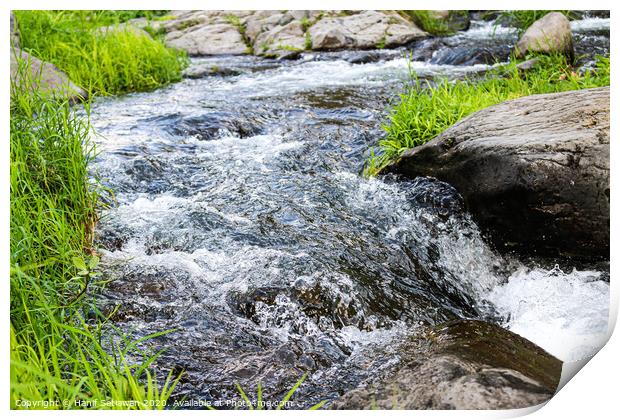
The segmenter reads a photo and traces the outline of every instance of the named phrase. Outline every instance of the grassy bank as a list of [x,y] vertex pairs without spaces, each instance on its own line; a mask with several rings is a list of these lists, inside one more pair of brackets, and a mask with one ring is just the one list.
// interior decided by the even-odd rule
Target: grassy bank
[[92,94],[116,94],[135,91],[147,91],[181,79],[181,73],[188,63],[186,53],[165,47],[161,40],[154,39],[144,31],[128,26],[123,26],[124,21],[132,18],[153,15],[146,12],[135,11],[15,11],[21,34],[21,48],[46,61],[53,63],[66,73],[72,81]]
[[[99,205],[99,189],[88,177],[87,167],[95,152],[89,138],[88,104],[84,105],[87,112],[78,111],[63,100],[32,90],[26,63],[19,60],[20,84],[11,83],[10,118],[10,361],[10,408],[64,409],[71,408],[163,408],[157,402],[166,399],[176,384],[176,379],[155,374],[149,367],[156,355],[140,351],[141,343],[151,337],[133,341],[112,325],[97,307],[93,291],[103,286],[97,268],[99,260],[91,246],[93,230]],[[172,51],[176,70],[172,71],[153,55],[163,45],[128,51],[147,42],[144,36],[135,37],[128,31],[112,36],[96,34],[92,23],[87,23],[88,29],[70,29],[66,26],[51,26],[47,41],[40,26],[28,27],[26,16],[49,22],[56,12],[18,12],[24,49],[36,42],[40,49],[33,52],[38,56],[56,63],[92,93],[113,93],[149,89],[174,80],[179,76],[183,57]],[[60,64],[63,59],[76,61],[66,68]],[[99,49],[90,51],[89,44]],[[86,75],[87,68],[93,75]]]
[[581,76],[572,68],[563,56],[539,56],[537,66],[523,74],[514,62],[493,71],[480,80],[463,80],[452,82],[445,80],[439,80],[432,83],[418,79],[412,74],[412,82],[406,93],[401,95],[397,104],[392,108],[387,121],[384,125],[385,137],[379,144],[378,153],[373,153],[367,164],[365,171],[367,175],[376,175],[380,169],[394,160],[409,148],[423,144],[436,136],[461,119],[474,112],[503,101],[528,95],[589,88],[610,85],[610,57],[599,57],[597,69],[585,71]]

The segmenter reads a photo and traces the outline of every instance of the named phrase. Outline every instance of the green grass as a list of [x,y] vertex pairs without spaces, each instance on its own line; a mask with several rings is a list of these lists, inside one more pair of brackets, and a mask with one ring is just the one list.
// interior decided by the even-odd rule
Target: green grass
[[21,35],[21,48],[44,60],[53,63],[66,73],[72,81],[83,88],[90,94],[98,94],[109,95],[135,91],[148,91],[181,79],[181,73],[188,63],[185,53],[165,47],[161,40],[152,38],[145,32],[128,27],[118,26],[112,30],[102,31],[101,26],[117,25],[128,19],[146,14],[138,11],[15,11]]
[[87,26],[104,26],[123,23],[132,19],[145,18],[148,20],[157,20],[167,14],[168,10],[62,10],[55,13],[62,13],[66,20],[83,22]]
[[[133,342],[127,335],[116,329],[98,309],[92,292],[103,285],[97,271],[98,259],[91,248],[93,228],[97,218],[100,190],[88,180],[87,166],[95,153],[89,139],[90,126],[88,118],[77,113],[67,102],[32,89],[25,63],[19,60],[20,84],[11,83],[10,120],[10,408],[77,408],[77,400],[103,409],[102,403],[112,401],[138,401],[131,408],[163,408],[143,403],[147,401],[167,399],[179,380],[171,376],[159,377],[147,368],[157,355],[142,349],[145,337]],[[107,408],[127,408],[122,405]]]
[[376,175],[382,168],[396,159],[407,149],[424,144],[461,119],[472,113],[503,101],[528,95],[606,86],[610,85],[610,57],[598,57],[598,65],[594,71],[590,70],[581,75],[577,74],[563,56],[539,56],[535,68],[523,74],[518,70],[516,62],[501,67],[479,80],[462,80],[452,82],[444,79],[428,84],[412,75],[412,83],[405,94],[400,95],[398,103],[392,107],[386,123],[384,124],[385,138],[379,142],[379,152],[372,151],[365,169],[366,175]]
[[405,12],[414,22],[419,28],[432,35],[442,36],[445,35],[449,35],[453,33],[448,24],[443,20],[435,18],[429,10],[406,10]]
[[[250,399],[239,383],[235,383],[238,392],[244,402],[246,407],[250,410],[263,410],[266,405],[262,397],[262,385],[259,381],[257,388],[257,398],[253,401]],[[280,410],[287,407],[287,404],[297,390],[305,380],[308,377],[306,372],[291,388],[279,402],[275,409],[276,410]],[[307,409],[309,410],[317,410],[324,406],[329,400],[323,400]],[[210,410],[215,408],[209,406]]]

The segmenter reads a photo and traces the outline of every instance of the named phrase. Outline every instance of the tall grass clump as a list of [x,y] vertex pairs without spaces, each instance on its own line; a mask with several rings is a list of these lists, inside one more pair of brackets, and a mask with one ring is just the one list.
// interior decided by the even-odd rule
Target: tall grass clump
[[556,56],[539,56],[536,66],[525,73],[519,70],[516,62],[500,67],[478,80],[471,79],[452,81],[445,79],[432,81],[420,80],[412,73],[412,81],[406,92],[399,97],[399,101],[392,107],[386,122],[383,126],[385,138],[379,142],[378,154],[373,150],[365,168],[366,175],[375,175],[385,166],[395,160],[407,149],[424,144],[461,119],[472,113],[503,101],[528,95],[557,92],[605,86],[610,85],[610,57],[598,57],[596,68],[579,73],[574,70],[563,56]]
[[185,53],[166,47],[161,40],[152,38],[147,32],[122,23],[124,19],[138,15],[139,13],[104,11],[16,11],[15,15],[20,29],[22,49],[32,53],[43,60],[53,63],[66,73],[72,81],[91,94],[109,95],[135,91],[148,91],[181,79],[181,73],[188,63]]
[[90,246],[98,202],[98,189],[89,181],[87,166],[94,153],[89,139],[90,121],[66,101],[32,88],[27,63],[18,58],[20,77],[11,82],[10,117],[10,408],[153,408],[149,401],[166,400],[178,380],[169,375],[162,386],[148,366],[155,356],[140,350],[142,340],[133,341],[115,329],[98,309],[92,297],[92,291],[99,286],[98,260]]

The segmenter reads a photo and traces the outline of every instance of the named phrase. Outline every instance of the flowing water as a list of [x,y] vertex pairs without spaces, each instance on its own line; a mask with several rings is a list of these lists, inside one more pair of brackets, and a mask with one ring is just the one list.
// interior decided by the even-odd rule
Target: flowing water
[[[399,342],[429,326],[457,318],[478,318],[497,322],[533,341],[565,361],[585,356],[600,346],[607,330],[609,279],[607,266],[573,268],[570,262],[524,261],[497,254],[485,244],[456,192],[447,184],[423,177],[411,182],[364,178],[359,175],[369,151],[381,137],[386,108],[408,81],[408,67],[403,50],[370,52],[310,53],[295,61],[278,61],[247,57],[194,58],[192,68],[225,68],[227,76],[214,75],[186,80],[154,92],[97,100],[91,112],[99,154],[91,169],[115,194],[115,200],[104,214],[97,231],[105,275],[113,280],[101,297],[104,307],[120,306],[114,321],[135,337],[170,329],[176,330],[149,342],[156,349],[168,347],[156,363],[163,368],[187,371],[177,390],[178,396],[216,400],[238,397],[234,382],[251,391],[261,382],[267,398],[281,396],[307,371],[306,383],[293,398],[303,407],[334,398],[364,380],[399,364]],[[412,67],[422,78],[443,75],[453,79],[485,71],[489,56],[505,60],[517,35],[513,30],[475,21],[470,30],[457,36],[417,43]],[[579,36],[606,49],[601,25],[578,24]]]

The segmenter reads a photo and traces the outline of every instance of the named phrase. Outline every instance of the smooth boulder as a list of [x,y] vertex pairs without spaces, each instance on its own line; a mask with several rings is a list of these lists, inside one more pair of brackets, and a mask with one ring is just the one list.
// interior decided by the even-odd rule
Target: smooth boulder
[[424,145],[408,150],[394,163],[383,170],[410,178],[429,175],[454,186],[464,198],[467,207],[483,231],[500,249],[515,249],[525,253],[554,256],[558,255],[608,258],[610,238],[609,133],[610,89],[606,87],[552,94],[534,95],[504,102],[472,114]]
[[32,91],[38,91],[44,94],[50,95],[58,99],[73,102],[84,100],[87,96],[86,92],[70,80],[67,75],[51,63],[45,62],[34,56],[18,49],[12,49],[10,56],[10,69],[11,79],[16,85],[27,84]]
[[521,58],[525,56],[529,53],[543,53],[548,54],[557,53],[561,53],[574,60],[574,51],[572,34],[569,19],[561,13],[557,12],[552,12],[547,14],[532,24],[521,37],[515,47],[515,53],[517,57]]
[[334,403],[332,408],[344,409],[511,409],[528,407],[544,403],[552,397],[557,388],[561,374],[562,362],[527,340],[496,325],[474,320],[462,320],[439,326],[425,334],[413,338],[401,351],[400,365],[395,372],[389,372],[381,379],[363,383],[355,389],[346,393]]

